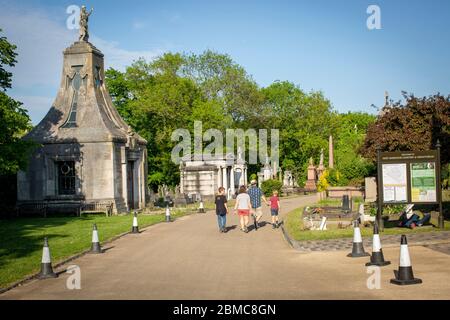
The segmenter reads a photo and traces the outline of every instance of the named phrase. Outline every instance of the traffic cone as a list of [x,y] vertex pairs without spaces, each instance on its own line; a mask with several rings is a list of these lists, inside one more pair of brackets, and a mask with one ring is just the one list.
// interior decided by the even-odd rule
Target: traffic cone
[[53,278],[57,278],[58,276],[53,270],[51,261],[51,257],[50,250],[48,244],[48,239],[46,236],[44,239],[43,254],[42,253],[41,267],[41,271],[38,276],[39,279]]
[[137,213],[135,210],[134,213],[132,229],[131,233],[139,233],[138,221],[137,217]]
[[205,213],[204,204],[202,200],[200,200],[200,202],[198,210],[199,213]]
[[407,285],[418,284],[422,283],[422,280],[414,277],[413,271],[410,258],[406,235],[402,235],[401,238],[400,254],[399,269],[394,271],[395,279],[391,279],[390,282],[397,285]]
[[103,253],[102,249],[101,248],[99,240],[97,227],[95,223],[93,226],[92,239],[91,253],[98,254]]
[[362,239],[358,221],[356,219],[354,222],[354,234],[352,252],[346,256],[351,257],[353,258],[369,256],[369,254],[365,252]]
[[165,213],[166,221],[167,222],[171,222],[171,214],[169,206],[167,204]]
[[371,261],[366,264],[366,266],[376,265],[374,266],[385,266],[390,264],[392,262],[388,261],[385,261],[382,249],[381,244],[379,233],[379,229],[376,221],[374,225],[373,237],[372,250],[372,254],[370,260]]

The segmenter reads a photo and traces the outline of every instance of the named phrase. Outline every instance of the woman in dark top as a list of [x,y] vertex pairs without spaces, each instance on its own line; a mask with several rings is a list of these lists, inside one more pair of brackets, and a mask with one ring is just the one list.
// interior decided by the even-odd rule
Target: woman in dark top
[[216,212],[218,220],[219,230],[219,232],[224,233],[226,232],[226,216],[228,212],[227,201],[225,194],[225,190],[222,186],[218,189],[218,193],[215,197]]

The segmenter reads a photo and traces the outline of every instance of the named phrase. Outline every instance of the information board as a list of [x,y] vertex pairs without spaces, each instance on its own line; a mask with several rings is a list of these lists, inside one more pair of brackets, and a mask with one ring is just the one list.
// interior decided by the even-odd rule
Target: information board
[[382,231],[384,227],[383,212],[383,205],[396,204],[405,204],[438,205],[439,211],[438,224],[441,229],[445,228],[442,202],[440,155],[440,144],[438,140],[436,146],[436,150],[420,151],[380,152],[382,150],[377,150],[377,190],[378,198],[377,221]]
[[411,198],[412,202],[433,202],[437,201],[436,186],[436,177],[435,162],[425,162],[421,163],[410,163],[411,177]]
[[387,204],[398,203],[437,203],[439,200],[438,196],[437,167],[437,151],[409,151],[405,152],[380,152],[379,165],[381,185],[382,202]]

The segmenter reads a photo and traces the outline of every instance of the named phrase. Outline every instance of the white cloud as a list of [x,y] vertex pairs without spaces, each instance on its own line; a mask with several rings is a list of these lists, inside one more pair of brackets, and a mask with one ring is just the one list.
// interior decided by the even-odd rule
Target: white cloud
[[62,52],[64,48],[74,40],[74,33],[48,18],[44,13],[35,10],[23,11],[17,11],[12,8],[0,11],[0,18],[4,31],[10,42],[16,44],[18,48],[18,62],[13,70],[14,76],[14,86],[52,85],[53,86],[58,84],[59,79],[62,66]]

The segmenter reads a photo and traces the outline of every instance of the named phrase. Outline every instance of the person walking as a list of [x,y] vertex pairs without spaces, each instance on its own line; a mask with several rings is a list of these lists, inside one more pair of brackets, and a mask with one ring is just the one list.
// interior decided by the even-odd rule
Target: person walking
[[234,209],[237,214],[239,215],[240,221],[240,230],[246,233],[248,232],[248,228],[249,217],[251,206],[250,198],[246,191],[247,191],[245,186],[241,186],[239,189],[239,193],[236,198],[236,201]]
[[262,199],[266,205],[269,205],[261,189],[257,186],[257,182],[256,180],[252,180],[251,182],[251,186],[248,191],[248,195],[250,196],[251,203],[255,228],[255,230],[257,230],[259,226],[259,221],[261,220],[263,213],[262,206]]
[[273,194],[269,200],[271,209],[272,227],[274,229],[279,227],[279,218],[278,218],[280,207],[280,203],[277,190],[275,190],[274,189]]
[[217,194],[215,198],[216,211],[217,219],[218,217],[219,232],[224,233],[228,232],[227,231],[226,226],[226,216],[228,213],[227,201],[227,197],[225,195],[225,189],[224,187],[220,187]]

